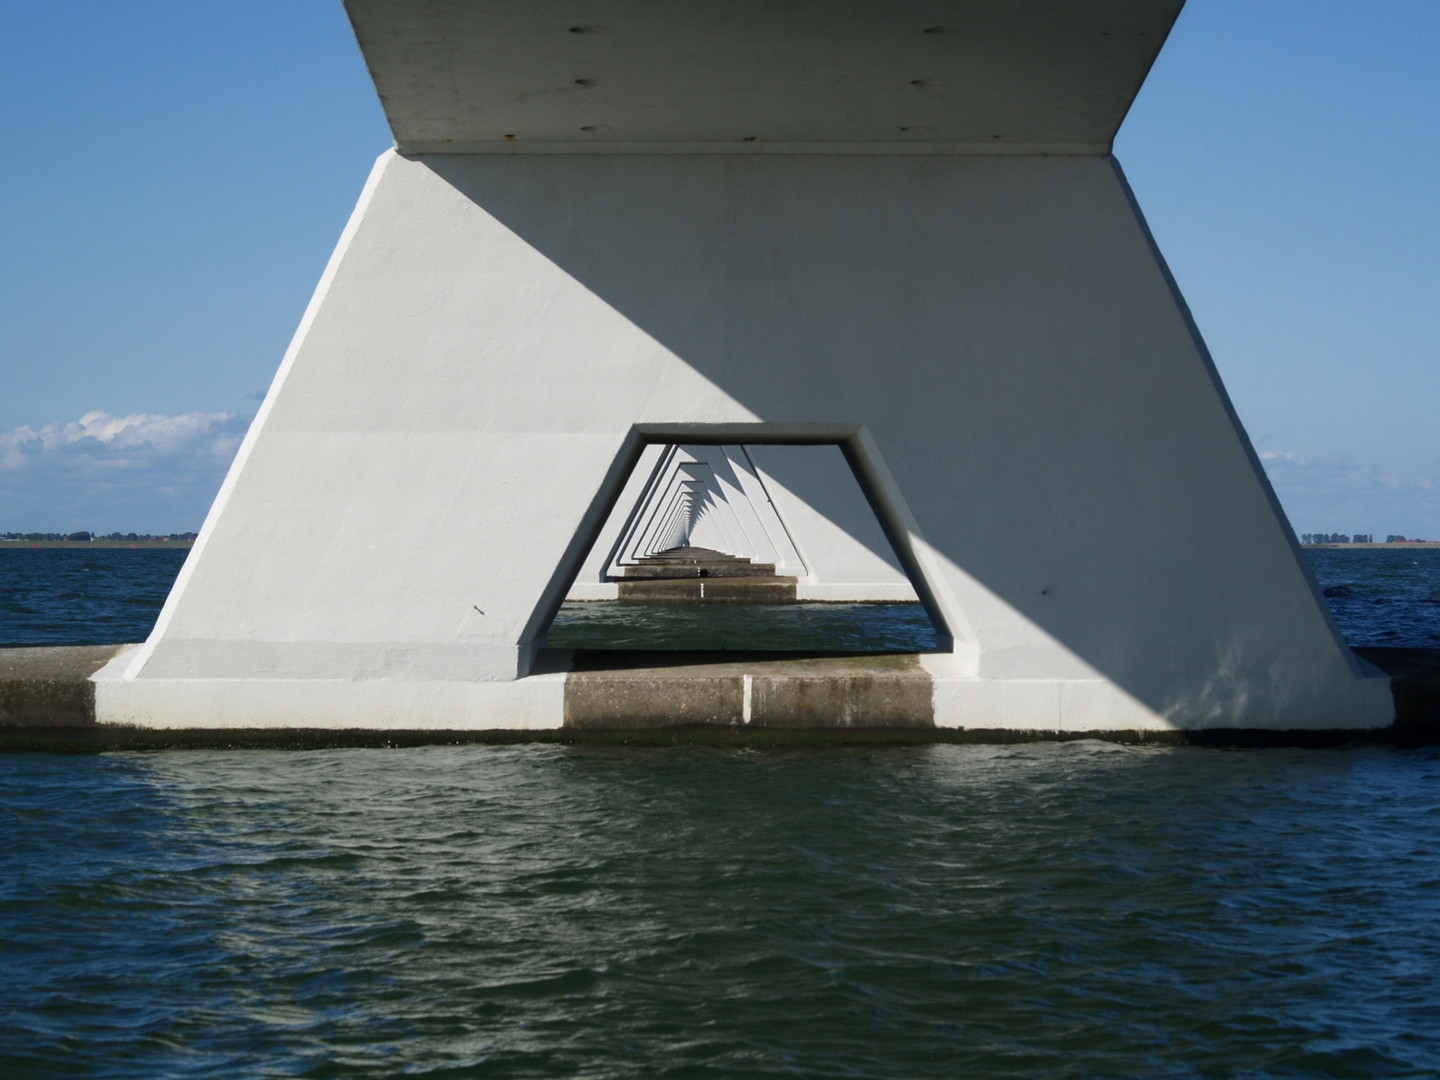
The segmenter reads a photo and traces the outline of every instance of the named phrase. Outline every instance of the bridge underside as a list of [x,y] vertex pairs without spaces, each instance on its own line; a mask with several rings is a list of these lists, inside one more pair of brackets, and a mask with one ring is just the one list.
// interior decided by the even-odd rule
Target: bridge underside
[[528,0],[416,0],[347,0],[346,7],[399,150],[405,154],[636,152],[1106,154],[1184,0],[853,0],[565,0],[538,5]]
[[[347,9],[397,142],[377,166],[151,638],[96,676],[97,716],[141,725],[530,728],[657,717],[648,702],[674,701],[673,722],[790,723],[823,698],[830,721],[1063,731],[1180,728],[1358,729],[1390,722],[1388,680],[1368,676],[1340,639],[1110,151],[1115,133],[1178,13],[1181,0],[693,0],[486,0],[348,0]],[[772,517],[805,522],[756,558],[807,588],[882,587],[920,600],[942,647],[883,672],[797,668],[603,678],[537,646],[571,584],[599,586],[613,547],[607,528],[638,464],[657,446],[713,447],[672,491],[633,548],[648,550],[706,497],[732,536]],[[772,515],[727,448],[801,449],[845,464]],[[802,552],[819,535],[826,553],[886,548],[878,570],[823,580],[834,562]],[[873,542],[843,502],[861,488]]]

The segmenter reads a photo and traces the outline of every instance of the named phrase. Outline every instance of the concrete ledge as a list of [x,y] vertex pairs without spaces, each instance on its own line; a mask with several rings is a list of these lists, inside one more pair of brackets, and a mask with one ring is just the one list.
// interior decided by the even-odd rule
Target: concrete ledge
[[[864,584],[831,584],[797,581],[794,598],[797,602],[841,604],[867,603],[876,604],[919,603],[913,588],[908,582]],[[600,582],[574,583],[565,597],[566,602],[595,602],[614,601],[619,598],[619,582]]]
[[695,746],[723,749],[849,748],[893,748],[932,745],[1000,745],[1097,740],[1138,747],[1267,748],[1325,748],[1357,743],[1406,746],[1440,744],[1440,735],[1421,740],[1397,738],[1393,730],[1276,730],[1242,729],[1196,731],[1108,730],[1064,732],[999,729],[883,728],[796,728],[732,725],[620,729],[429,729],[223,728],[152,729],[113,724],[73,727],[0,727],[0,752],[82,753],[187,749],[271,749],[400,748],[434,745],[501,745],[532,744],[654,747]]
[[915,655],[884,655],[807,661],[779,672],[754,674],[750,723],[763,726],[799,728],[933,728],[935,723],[931,679]]
[[909,582],[856,584],[848,583],[822,583],[797,581],[796,600],[801,602],[824,603],[919,603],[918,596]]
[[566,675],[561,671],[514,680],[492,681],[427,680],[389,680],[97,678],[96,683],[96,715],[99,722],[157,729],[248,729],[415,730],[419,731],[551,729],[561,727]]
[[1429,745],[1440,743],[1440,649],[1369,647],[1358,647],[1352,650],[1362,659],[1374,665],[1391,677],[1391,687],[1395,705],[1394,735],[1398,742]]
[[626,580],[618,582],[618,602],[668,603],[711,603],[756,604],[789,603],[796,600],[796,579],[792,577],[751,576],[730,578],[681,578]]
[[618,599],[618,582],[598,582],[576,583],[572,585],[565,598],[565,602],[598,602],[613,601]]
[[741,674],[717,675],[678,671],[671,675],[643,672],[598,672],[592,677],[584,675],[568,679],[564,707],[565,728],[610,730],[678,726],[725,726],[741,723],[745,695],[745,681]]
[[95,687],[89,678],[125,646],[106,645],[101,646],[13,648],[0,650],[0,727],[68,727],[95,724]]
[[[934,701],[945,681],[924,670],[929,657],[911,655],[778,657],[764,654],[575,654],[550,673],[508,683],[402,684],[256,680],[124,680],[113,674],[123,663],[121,646],[0,649],[0,749],[99,749],[148,746],[413,745],[438,742],[597,741],[716,741],[720,745],[814,743],[1006,742],[1092,738],[1144,745],[1329,746],[1357,739],[1401,745],[1440,744],[1440,649],[1358,649],[1359,656],[1390,674],[1398,719],[1389,728],[1309,730],[1240,728],[1164,729],[1122,718],[1116,727],[1021,724],[1025,718],[987,710],[962,726],[935,728]],[[167,720],[146,719],[154,695],[168,703]],[[1016,721],[1015,726],[995,726],[991,715]]]
[[650,563],[627,567],[621,580],[627,582],[665,580],[680,580],[704,578],[708,580],[722,580],[732,578],[776,578],[775,567],[771,564],[758,564],[738,561],[724,565],[723,572],[697,560],[681,564],[677,563],[658,564]]
[[628,729],[682,726],[741,726],[822,729],[871,728],[931,728],[934,724],[930,675],[922,668],[918,656],[907,654],[832,657],[716,656],[636,654],[619,666],[586,668],[591,664],[614,664],[613,655],[580,653],[566,683],[564,724],[567,729]]

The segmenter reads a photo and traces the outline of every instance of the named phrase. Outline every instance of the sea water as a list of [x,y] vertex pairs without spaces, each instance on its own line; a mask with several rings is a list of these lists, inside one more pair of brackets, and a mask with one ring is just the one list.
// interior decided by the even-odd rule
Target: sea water
[[143,641],[148,635],[189,549],[67,548],[32,548],[0,543],[0,647],[111,644]]
[[1440,550],[1375,548],[1339,549],[1314,548],[1305,552],[1345,638],[1353,645],[1440,648]]
[[[1434,1077],[1440,1060],[1440,751],[1361,746],[1329,750],[1144,749],[1086,742],[1044,745],[757,751],[544,746],[0,756],[0,1077],[636,1077]],[[1384,644],[1429,644],[1440,564],[1433,554],[1313,552],[1345,632]],[[117,583],[86,591],[113,556],[79,552],[49,576],[21,552],[0,554],[0,618],[30,610],[44,642],[94,640],[16,596],[37,573],[53,592],[148,625]],[[174,567],[150,552],[152,559],[158,596]]]
[[[607,645],[622,648],[772,648],[784,643],[802,649],[834,646],[843,651],[934,648],[934,630],[918,604],[867,604],[731,605],[618,605],[566,604],[549,635],[556,647]],[[147,636],[187,553],[182,549],[32,549],[0,545],[0,646],[101,644],[142,641]],[[1346,639],[1352,644],[1440,647],[1440,549],[1307,549],[1306,556]],[[606,638],[595,636],[603,623]]]

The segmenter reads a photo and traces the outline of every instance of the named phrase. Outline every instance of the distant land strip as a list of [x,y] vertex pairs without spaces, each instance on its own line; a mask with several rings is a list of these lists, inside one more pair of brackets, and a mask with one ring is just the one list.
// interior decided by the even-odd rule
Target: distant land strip
[[[0,550],[60,549],[188,549],[193,545],[195,537],[191,534],[171,537],[147,537],[131,540],[123,539],[97,538],[90,540],[48,539],[21,539],[0,537]],[[1394,542],[1342,543],[1302,543],[1301,547],[1307,549],[1385,549],[1404,550],[1427,549],[1440,550],[1440,541],[1424,540],[1407,540]]]
[[84,531],[66,533],[60,532],[30,532],[9,531],[0,533],[0,550],[63,549],[189,549],[197,537],[196,532],[179,532],[167,534],[136,533],[136,532],[100,534]]
[[1349,543],[1301,543],[1302,548],[1337,549],[1440,549],[1440,541],[1426,540],[1404,540],[1406,541]]
[[191,538],[175,538],[169,539],[106,540],[79,541],[63,540],[16,540],[0,539],[0,550],[64,549],[189,549],[193,543]]

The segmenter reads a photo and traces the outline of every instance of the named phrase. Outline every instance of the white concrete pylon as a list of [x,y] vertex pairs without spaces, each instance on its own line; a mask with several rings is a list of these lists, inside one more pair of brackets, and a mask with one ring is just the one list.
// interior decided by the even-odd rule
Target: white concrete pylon
[[[1370,677],[1343,643],[1111,150],[1114,134],[1179,10],[1181,0],[835,1],[598,0],[584,12],[510,0],[477,4],[348,0],[348,10],[399,147],[381,157],[148,643],[97,679],[97,713],[146,725],[338,723],[510,727],[561,723],[564,678],[534,673],[535,646],[651,444],[747,446],[776,501],[811,485],[815,527],[840,520],[833,454],[844,454],[901,567],[954,649],[930,659],[936,724],[1057,730],[1184,727],[1365,728],[1393,717],[1387,679]],[[805,449],[789,478],[778,455],[789,443]]]

